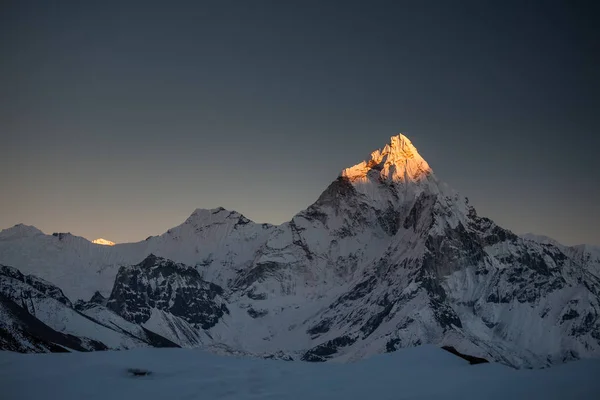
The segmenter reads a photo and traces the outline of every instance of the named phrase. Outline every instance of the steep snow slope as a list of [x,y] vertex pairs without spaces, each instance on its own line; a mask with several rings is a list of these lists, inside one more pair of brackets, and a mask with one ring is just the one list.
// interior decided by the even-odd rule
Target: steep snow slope
[[66,348],[76,350],[86,351],[81,341],[77,338],[57,332],[29,314],[27,311],[5,295],[0,293],[0,349],[25,353],[66,352]]
[[[465,361],[440,349],[429,346],[421,346],[351,364],[316,364],[259,360],[219,356],[189,349],[142,349],[123,352],[105,352],[43,355],[28,355],[0,352],[0,377],[3,399],[40,399],[51,393],[53,397],[68,400],[91,399],[219,399],[367,399],[544,399],[594,399],[600,390],[600,362],[596,360],[579,361],[543,370],[514,370],[498,364],[470,365]],[[148,376],[134,377],[126,371],[132,368],[146,369],[152,373]]]
[[[39,351],[54,349],[47,343],[55,343],[70,349],[82,351],[91,350],[118,349],[152,346],[163,347],[176,346],[161,337],[134,324],[129,323],[100,305],[79,304],[78,308],[83,312],[76,311],[60,289],[36,277],[24,275],[14,268],[0,265],[0,293],[3,306],[1,322],[5,331],[3,337],[10,337],[12,342],[22,343],[14,350],[39,349]],[[2,348],[16,347],[6,342]]]
[[212,342],[211,338],[203,331],[194,326],[185,320],[170,313],[152,307],[150,317],[142,323],[143,327],[164,337],[182,347],[200,347],[208,344]]

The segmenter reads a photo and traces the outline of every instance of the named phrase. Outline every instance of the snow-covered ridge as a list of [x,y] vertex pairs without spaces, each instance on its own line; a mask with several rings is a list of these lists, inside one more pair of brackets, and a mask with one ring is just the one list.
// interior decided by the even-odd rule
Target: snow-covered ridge
[[520,235],[523,239],[529,240],[542,244],[551,244],[557,246],[564,247],[568,247],[557,241],[557,240],[545,235],[541,235],[532,233],[526,233]]
[[42,231],[33,226],[26,225],[22,224],[17,224],[10,228],[4,229],[0,232],[0,240],[9,240],[35,236],[44,235]]

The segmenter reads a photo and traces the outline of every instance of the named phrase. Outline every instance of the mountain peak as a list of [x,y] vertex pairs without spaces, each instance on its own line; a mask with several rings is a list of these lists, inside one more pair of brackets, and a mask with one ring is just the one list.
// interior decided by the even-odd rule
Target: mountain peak
[[5,239],[13,239],[43,235],[45,234],[35,227],[27,225],[21,223],[9,228],[0,231],[0,238]]
[[114,246],[115,244],[114,242],[101,238],[99,238],[94,240],[93,239],[92,243],[100,245],[110,246]]
[[237,221],[245,223],[251,221],[236,211],[228,210],[222,207],[210,209],[204,209],[198,208],[188,217],[184,224],[189,224],[197,226],[203,226],[230,221],[236,222]]
[[432,171],[427,162],[422,158],[413,144],[406,136],[400,134],[390,138],[390,142],[382,148],[371,153],[370,158],[352,167],[343,170],[341,176],[345,177],[353,181],[378,178],[384,181],[418,181],[430,175]]
[[390,138],[390,143],[384,147],[383,152],[387,151],[391,154],[397,157],[404,158],[413,158],[415,154],[419,155],[418,154],[417,150],[412,143],[407,137],[402,134],[399,134]]

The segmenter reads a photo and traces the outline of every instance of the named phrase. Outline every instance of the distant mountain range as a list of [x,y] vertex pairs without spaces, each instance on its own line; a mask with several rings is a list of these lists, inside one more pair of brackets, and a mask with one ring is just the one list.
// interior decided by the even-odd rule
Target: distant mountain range
[[600,356],[600,248],[586,245],[568,247],[548,238],[531,235],[518,236],[477,214],[469,202],[439,180],[406,136],[399,135],[360,164],[344,170],[312,205],[282,225],[256,224],[235,211],[197,209],[183,224],[141,242],[102,246],[68,233],[44,234],[35,227],[20,225],[0,231],[0,348],[26,352],[117,349],[151,346],[205,347],[215,352],[304,361],[350,361],[401,348],[427,344],[455,347],[459,352],[519,367],[541,367],[574,359]]

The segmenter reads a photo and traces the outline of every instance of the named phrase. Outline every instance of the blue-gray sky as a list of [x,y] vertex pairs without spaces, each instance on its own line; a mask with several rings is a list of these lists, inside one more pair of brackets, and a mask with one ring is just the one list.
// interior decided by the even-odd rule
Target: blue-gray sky
[[102,237],[119,242],[141,240],[181,223],[195,208],[223,207],[238,210],[257,222],[281,223],[312,203],[342,168],[356,164],[400,131],[410,138],[439,177],[468,197],[479,212],[516,232],[544,233],[568,244],[600,242],[600,45],[598,5],[590,1],[458,1],[431,2],[275,1],[154,2],[20,1],[4,4],[0,17],[0,229],[24,222],[48,232],[67,231],[92,239]]

